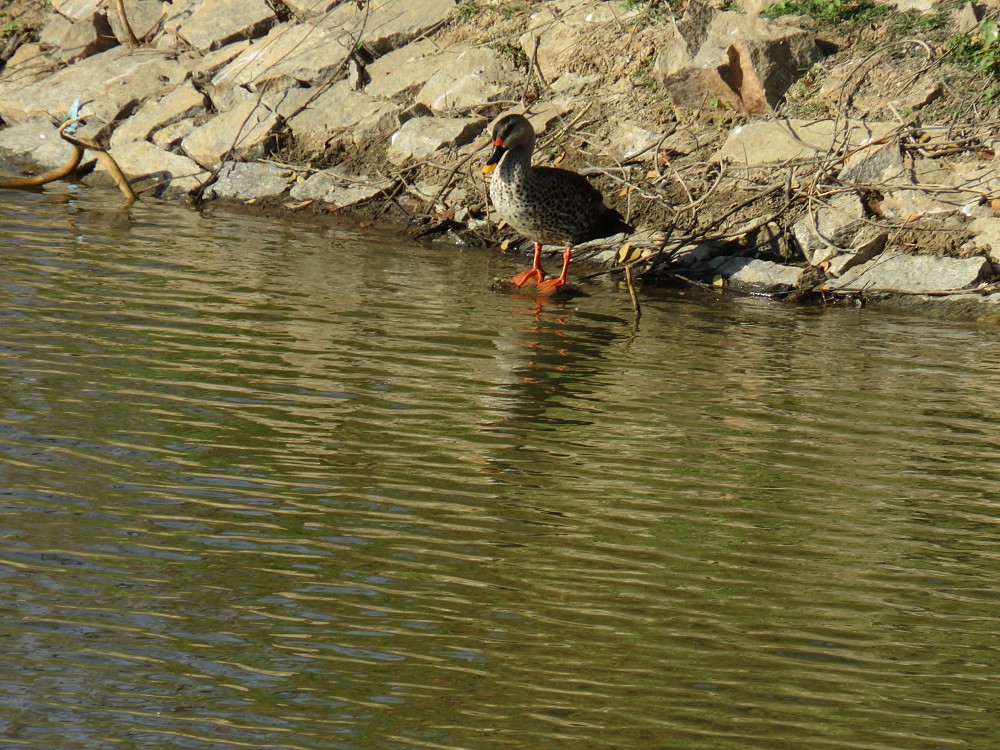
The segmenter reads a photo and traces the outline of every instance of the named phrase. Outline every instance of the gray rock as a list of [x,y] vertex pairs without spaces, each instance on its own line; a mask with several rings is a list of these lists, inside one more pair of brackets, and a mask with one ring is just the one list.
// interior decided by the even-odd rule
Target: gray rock
[[163,149],[169,151],[179,151],[182,141],[187,137],[202,123],[200,118],[186,118],[156,130],[150,137],[151,142]]
[[[300,24],[285,23],[273,27],[265,37],[257,40],[217,72],[211,80],[212,88],[219,90],[242,87],[254,92],[263,92],[297,86],[304,82],[315,84],[327,82],[342,63],[351,49],[353,42],[349,33],[344,29],[326,24]],[[213,100],[218,93],[212,92]]]
[[834,289],[853,291],[920,293],[947,291],[967,289],[992,276],[992,270],[988,258],[976,257],[960,259],[934,256],[914,256],[885,252],[870,261],[849,270],[840,278],[829,282]]
[[792,160],[826,155],[836,145],[860,146],[867,142],[874,143],[888,138],[898,125],[883,122],[783,119],[757,121],[733,128],[721,149],[713,156],[714,160],[730,160],[736,163],[757,166],[767,164],[778,164]]
[[814,35],[805,30],[736,12],[708,12],[703,3],[691,2],[676,32],[668,35],[658,56],[655,73],[674,105],[697,109],[721,104],[742,112],[761,113],[776,105],[794,81],[823,56]]
[[587,45],[594,31],[638,14],[636,10],[627,12],[617,3],[602,2],[598,0],[553,0],[542,5],[532,15],[528,30],[520,37],[519,42],[529,59],[535,60],[544,78],[551,82],[570,70],[578,62],[579,50]]
[[304,20],[316,17],[325,13],[339,3],[341,0],[282,0],[296,19]]
[[883,214],[889,218],[901,220],[914,220],[925,216],[961,211],[966,212],[981,202],[985,196],[1000,195],[1000,173],[993,165],[984,165],[980,162],[949,162],[938,159],[920,159],[883,173],[881,189],[884,197],[881,206]]
[[286,168],[272,164],[253,162],[225,162],[220,169],[217,181],[206,190],[205,197],[244,201],[257,199],[278,197],[285,193],[289,187]]
[[435,57],[439,66],[416,95],[416,101],[422,103],[435,113],[462,112],[475,109],[497,98],[508,89],[513,70],[491,49],[484,47],[445,50]]
[[470,143],[483,132],[487,120],[478,117],[462,118],[432,117],[418,117],[407,121],[392,137],[387,156],[392,164],[400,165],[409,159],[424,159],[445,148],[457,147]]
[[69,20],[76,21],[83,20],[97,14],[104,5],[104,0],[52,0],[53,9],[58,13]]
[[22,122],[0,130],[0,154],[4,154],[8,159],[19,162],[27,162],[39,166],[44,170],[54,168],[65,163],[74,149],[58,135],[58,130],[47,118]]
[[849,257],[838,266],[841,270],[866,261],[881,251],[887,238],[887,234],[867,220],[863,204],[857,194],[852,193],[834,196],[826,206],[819,206],[814,209],[814,216],[807,214],[792,226],[791,232],[808,263],[818,265],[848,250]]
[[28,86],[48,76],[58,68],[58,63],[54,56],[44,53],[38,43],[21,44],[8,60],[0,76],[0,81],[16,82],[23,87]]
[[344,80],[336,84],[309,104],[304,110],[290,119],[288,125],[297,144],[307,152],[320,153],[327,147],[328,141],[340,131],[349,129],[387,106],[385,102],[374,99],[366,94],[353,91],[348,82]]
[[187,75],[182,65],[155,51],[143,50],[132,51],[120,46],[80,61],[28,87],[17,81],[4,77],[0,82],[0,117],[10,124],[39,117],[49,117],[60,122],[66,120],[76,97],[88,103],[84,111],[105,122],[113,122],[119,119],[122,113],[144,99],[168,91],[180,83]]
[[[183,156],[165,151],[148,142],[132,142],[110,152],[137,191],[150,190],[158,197],[164,197],[187,194],[198,188],[209,174],[193,161]],[[111,177],[100,166],[94,174],[98,181],[107,182]]]
[[901,166],[903,162],[898,137],[893,136],[884,142],[879,142],[864,148],[851,155],[845,162],[838,176],[838,180],[843,184],[866,185],[872,185],[881,182],[882,175],[889,169]]
[[434,28],[445,23],[449,19],[455,8],[455,0],[382,0],[376,3],[372,2],[366,10],[353,2],[342,2],[323,18],[321,24],[329,28],[339,28],[354,38],[360,38],[365,46],[377,54],[383,54],[410,42]]
[[247,160],[263,156],[272,142],[281,122],[279,115],[255,99],[244,103],[227,112],[218,115],[192,131],[181,143],[182,149],[191,159],[211,170],[225,159],[233,158]]
[[159,130],[182,120],[206,114],[206,97],[188,81],[160,97],[153,96],[115,130],[110,144],[112,148],[120,147],[128,142],[148,140]]
[[743,257],[728,257],[717,268],[717,272],[728,284],[730,288],[743,292],[767,294],[785,292],[795,288],[801,278],[804,269],[763,260]]
[[264,0],[204,0],[197,4],[190,14],[165,28],[170,28],[171,32],[199,51],[204,52],[220,48],[234,41],[259,38],[275,25],[277,19],[273,11]]
[[440,47],[429,40],[422,40],[404,46],[380,57],[367,67],[366,72],[370,80],[364,88],[365,93],[372,97],[386,99],[399,99],[414,94],[436,73],[441,69]]
[[59,15],[52,15],[39,35],[39,43],[42,48],[54,48],[54,54],[61,63],[69,64],[111,48],[117,44],[113,36],[105,15],[96,13],[75,21],[69,20]]
[[341,208],[351,206],[391,192],[395,185],[394,181],[382,178],[373,179],[361,176],[354,176],[336,169],[316,173],[291,189],[290,196],[296,200],[319,200]]
[[[165,15],[163,0],[124,0],[124,6],[128,23],[136,37],[141,41],[152,36],[159,26]],[[108,11],[108,21],[115,37],[122,44],[127,44],[129,40],[122,22],[117,11],[113,9],[114,3]]]
[[993,216],[979,217],[973,220],[971,229],[977,234],[972,241],[975,248],[987,254],[993,263],[1000,264],[1000,218]]

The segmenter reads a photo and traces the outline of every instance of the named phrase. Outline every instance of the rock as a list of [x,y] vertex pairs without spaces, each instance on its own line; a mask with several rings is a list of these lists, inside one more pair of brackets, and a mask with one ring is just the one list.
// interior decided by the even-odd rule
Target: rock
[[914,11],[920,13],[925,13],[933,11],[934,0],[887,0],[886,4],[893,6],[900,12]]
[[981,257],[959,259],[935,256],[914,256],[885,252],[871,260],[847,271],[841,278],[829,282],[834,289],[852,291],[920,293],[967,289],[992,276],[992,269],[988,259]]
[[982,16],[982,12],[971,2],[967,2],[962,9],[953,15],[952,20],[952,24],[956,33],[961,34],[966,34],[974,30],[978,25]]
[[967,210],[980,203],[985,195],[1000,195],[1000,174],[993,165],[980,166],[980,162],[950,162],[934,159],[918,159],[906,168],[902,166],[888,170],[883,175],[881,211],[887,218],[910,221],[926,216]]
[[74,149],[59,136],[57,128],[47,118],[35,120],[28,120],[0,130],[0,154],[4,154],[9,160],[19,162],[29,162],[46,170],[65,164]]
[[105,15],[96,13],[75,21],[69,20],[59,15],[52,16],[40,33],[39,44],[42,48],[54,48],[56,57],[61,63],[69,64],[111,48],[117,45]]
[[974,246],[980,251],[986,253],[994,264],[1000,264],[1000,218],[992,217],[981,217],[973,220],[972,229],[976,234],[972,241]]
[[277,21],[274,12],[264,0],[204,0],[196,4],[192,12],[175,23],[165,23],[165,28],[202,53],[222,47],[233,41],[258,38],[271,29]]
[[766,294],[786,292],[796,288],[802,276],[803,268],[788,266],[765,260],[731,256],[715,260],[722,261],[717,267],[717,273],[726,280],[730,288],[744,292]]
[[245,160],[263,156],[274,138],[281,121],[279,115],[256,99],[245,102],[229,111],[216,116],[204,124],[194,129],[181,143],[181,148],[192,159],[208,169],[212,169],[225,159],[234,157]]
[[[265,37],[257,40],[217,72],[210,82],[213,89],[226,89],[243,87],[252,92],[261,92],[297,86],[301,83],[320,84],[329,81],[333,73],[339,69],[352,47],[351,37],[344,29],[322,25],[284,23],[273,27]],[[212,96],[216,98],[217,94],[214,90]]]
[[373,198],[391,193],[395,185],[394,180],[382,179],[371,179],[366,177],[350,175],[337,169],[320,172],[297,184],[291,189],[290,196],[295,200],[319,200],[341,208],[367,201]]
[[79,21],[89,18],[98,13],[104,4],[104,0],[52,0],[53,9],[62,16],[72,21]]
[[914,85],[901,96],[893,100],[893,106],[898,109],[916,111],[926,106],[944,94],[944,85],[938,81],[924,81]]
[[[137,39],[141,40],[148,39],[158,30],[161,21],[164,17],[164,3],[160,0],[124,0],[124,7],[129,26]],[[109,10],[107,19],[117,41],[122,44],[128,44],[129,39],[118,13],[114,10]]]
[[0,80],[0,84],[4,81],[16,82],[22,86],[28,86],[48,76],[59,67],[55,57],[42,51],[40,45],[36,43],[28,43],[20,45],[4,66]]
[[150,138],[151,142],[163,149],[169,151],[179,151],[183,139],[190,135],[201,123],[199,118],[187,118],[177,122],[167,125],[155,131]]
[[61,122],[66,119],[76,97],[87,103],[83,111],[105,122],[113,122],[138,102],[169,90],[179,84],[187,76],[183,66],[157,52],[146,50],[132,50],[119,46],[80,61],[28,87],[4,77],[0,82],[0,117],[10,124],[42,116]]
[[553,81],[569,70],[577,60],[580,49],[590,44],[589,38],[594,30],[636,15],[637,11],[625,12],[615,3],[602,2],[598,0],[555,0],[544,4],[532,15],[528,30],[520,37],[519,42],[529,59],[535,61],[543,77],[548,81]]
[[[328,142],[340,132],[354,128],[357,124],[380,112],[393,115],[398,112],[398,106],[374,99],[366,94],[353,91],[348,82],[344,80],[336,84],[309,104],[304,110],[290,119],[288,125],[297,144],[307,152],[320,153],[326,149]],[[388,128],[395,129],[396,121],[393,117]]]
[[706,8],[702,3],[691,2],[676,32],[669,32],[657,56],[655,74],[674,106],[696,109],[724,105],[741,112],[762,113],[775,106],[798,76],[823,56],[814,35],[804,30],[731,11],[719,12]]
[[297,20],[304,20],[316,17],[325,13],[339,3],[341,0],[283,0],[284,4]]
[[208,187],[205,194],[207,198],[218,198],[241,201],[249,201],[262,198],[271,198],[283,195],[289,189],[288,170],[280,165],[252,162],[224,162],[219,171],[217,181]]
[[460,50],[456,49],[446,50],[435,57],[438,68],[422,87],[416,97],[416,101],[424,104],[434,113],[461,112],[477,109],[486,103],[494,100],[510,88],[508,83],[514,71],[491,49],[483,47]]
[[206,114],[206,97],[188,81],[162,96],[152,97],[114,131],[111,140],[111,148],[119,147],[128,142],[149,140],[159,130],[182,120]]
[[902,155],[898,138],[894,136],[887,140],[878,142],[857,151],[845,160],[844,165],[838,176],[839,182],[846,185],[872,185],[881,182],[882,176],[888,169],[902,166]]
[[849,250],[853,256],[853,265],[866,261],[883,249],[887,236],[885,232],[868,222],[861,198],[854,193],[836,196],[829,201],[829,205],[816,207],[814,216],[808,213],[791,227],[792,234],[806,259],[812,265],[817,265]]
[[462,146],[471,142],[482,133],[486,123],[485,119],[479,117],[459,118],[437,117],[418,117],[407,121],[392,137],[387,156],[391,163],[401,165],[409,159],[424,159],[445,148]]
[[455,8],[455,0],[380,0],[370,3],[367,9],[355,2],[342,2],[323,18],[321,24],[326,27],[339,28],[353,39],[360,38],[366,48],[379,55],[409,43],[424,34],[448,21]]
[[442,68],[439,46],[428,40],[424,40],[406,45],[381,56],[365,69],[369,79],[364,89],[365,93],[375,98],[390,99],[410,98],[433,76]]
[[[165,151],[148,142],[132,142],[110,152],[137,191],[151,189],[156,197],[165,197],[190,193],[202,184],[209,175],[198,164],[183,156]],[[95,175],[102,181],[111,180],[110,176],[99,167]]]
[[779,164],[787,161],[824,155],[828,153],[835,144],[856,147],[868,142],[876,143],[887,138],[898,126],[893,123],[854,121],[777,119],[755,122],[733,128],[722,148],[713,156],[714,160],[730,160],[736,163],[757,166],[767,164]]
[[607,148],[608,152],[618,160],[623,162],[630,161],[636,158],[653,159],[653,147],[662,139],[662,134],[632,122],[624,121],[615,124],[610,133]]

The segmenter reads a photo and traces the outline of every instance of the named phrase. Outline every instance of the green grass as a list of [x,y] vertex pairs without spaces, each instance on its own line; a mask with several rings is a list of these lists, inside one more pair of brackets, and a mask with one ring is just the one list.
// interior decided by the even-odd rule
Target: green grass
[[786,15],[806,15],[824,23],[836,23],[846,21],[868,21],[894,12],[890,7],[877,4],[871,0],[780,0],[768,6],[763,15],[771,19]]
[[949,38],[944,45],[944,57],[949,63],[983,76],[987,81],[980,99],[986,102],[991,102],[1000,99],[1000,27],[995,19],[984,19],[970,32]]

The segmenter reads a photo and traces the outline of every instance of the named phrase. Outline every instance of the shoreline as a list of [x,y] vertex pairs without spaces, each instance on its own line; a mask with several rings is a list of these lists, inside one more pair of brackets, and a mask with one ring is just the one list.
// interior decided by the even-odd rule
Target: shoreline
[[[479,245],[524,242],[492,225],[478,168],[487,155],[488,128],[501,113],[526,111],[540,135],[536,161],[592,173],[592,181],[639,230],[629,239],[632,273],[649,285],[682,279],[712,288],[788,300],[857,305],[888,298],[962,303],[972,317],[995,320],[1000,309],[1000,142],[996,106],[976,123],[938,118],[969,76],[938,61],[921,72],[922,52],[897,62],[906,108],[866,49],[835,44],[806,17],[769,19],[752,12],[719,9],[693,0],[678,18],[652,13],[659,4],[568,0],[519,4],[500,1],[455,5],[449,0],[372,0],[361,4],[319,0],[286,3],[284,19],[263,3],[230,1],[218,23],[200,0],[126,2],[126,26],[113,11],[57,0],[36,41],[17,46],[0,75],[0,154],[47,170],[66,157],[53,122],[67,119],[74,97],[83,98],[89,137],[103,139],[141,197],[184,199],[204,191],[210,202],[286,216],[339,217],[410,237],[452,231]],[[620,273],[615,247],[596,244],[577,259]],[[86,153],[84,183],[106,184],[108,174]],[[132,28],[140,44],[131,49],[125,27]]]

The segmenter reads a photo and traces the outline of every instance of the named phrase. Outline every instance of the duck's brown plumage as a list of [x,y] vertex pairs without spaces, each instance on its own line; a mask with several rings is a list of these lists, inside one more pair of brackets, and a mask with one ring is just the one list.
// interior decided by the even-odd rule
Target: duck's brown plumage
[[536,260],[531,273],[515,275],[514,283],[521,286],[536,276],[539,283],[542,276],[538,260],[538,250],[541,244],[557,244],[567,247],[563,271],[556,286],[564,282],[571,247],[585,241],[633,230],[617,211],[604,204],[602,195],[584,176],[568,170],[530,165],[535,143],[535,132],[526,117],[517,114],[504,117],[494,126],[492,142],[494,147],[484,171],[489,171],[489,165],[497,165],[490,186],[490,196],[497,211],[513,229],[536,243]]

